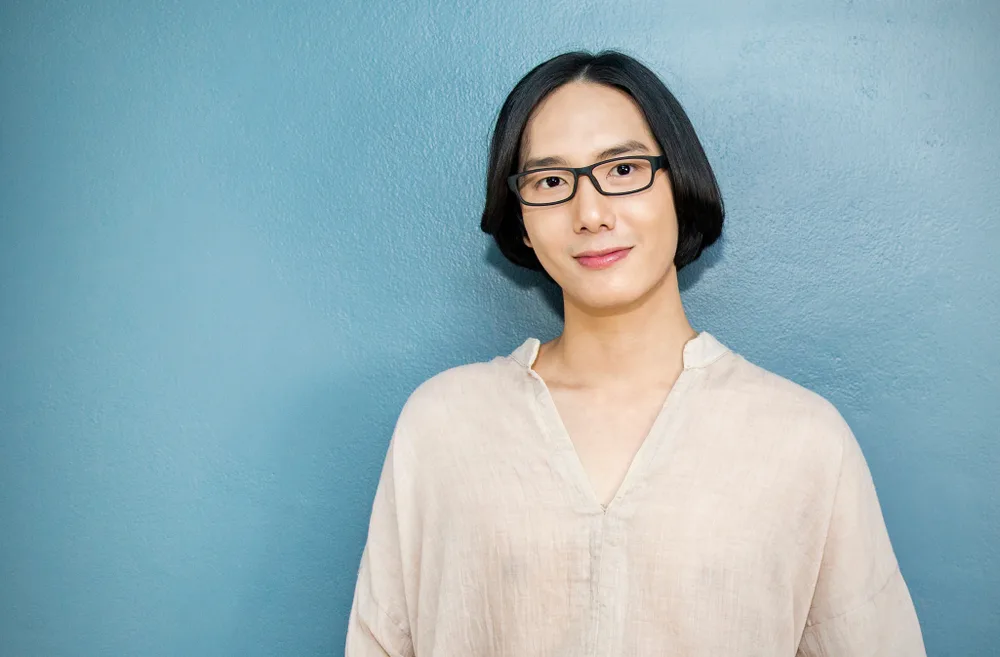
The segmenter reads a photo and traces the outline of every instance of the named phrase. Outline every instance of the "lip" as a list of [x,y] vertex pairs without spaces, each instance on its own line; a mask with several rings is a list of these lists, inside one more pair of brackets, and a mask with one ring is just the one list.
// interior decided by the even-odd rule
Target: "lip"
[[608,249],[588,251],[575,256],[575,259],[583,266],[589,269],[604,269],[612,266],[627,257],[633,247],[613,247]]

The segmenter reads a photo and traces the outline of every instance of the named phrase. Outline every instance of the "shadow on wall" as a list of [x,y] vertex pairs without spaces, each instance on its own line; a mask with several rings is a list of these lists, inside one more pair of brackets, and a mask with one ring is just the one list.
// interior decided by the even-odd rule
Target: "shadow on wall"
[[[236,495],[253,497],[250,527],[245,530],[243,550],[251,556],[240,564],[237,608],[232,633],[233,655],[262,655],[262,646],[294,646],[303,654],[333,654],[343,650],[347,621],[377,482],[397,413],[409,391],[388,359],[368,358],[322,380],[309,381],[269,408],[248,409],[248,424],[267,448],[258,453],[243,456],[258,475],[252,480],[265,482],[258,488],[250,485]],[[316,624],[316,618],[329,619]]]
[[552,312],[563,319],[563,306],[561,289],[553,282],[547,279],[543,273],[518,266],[509,261],[500,251],[496,243],[491,240],[484,259],[487,264],[497,269],[521,291],[539,292]]
[[725,238],[725,229],[717,241],[702,252],[698,259],[681,270],[678,274],[678,283],[682,294],[695,286],[701,278],[704,272],[721,262],[723,258],[723,254]]

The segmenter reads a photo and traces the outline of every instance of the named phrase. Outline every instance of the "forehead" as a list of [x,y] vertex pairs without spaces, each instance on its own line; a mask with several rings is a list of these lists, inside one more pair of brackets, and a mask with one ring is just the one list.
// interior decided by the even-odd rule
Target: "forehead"
[[529,118],[523,133],[520,154],[521,164],[529,158],[558,157],[580,164],[590,163],[588,159],[606,148],[631,140],[639,141],[647,145],[651,152],[656,151],[656,142],[641,109],[633,98],[623,91],[604,85],[586,82],[572,82],[558,88],[541,101]]

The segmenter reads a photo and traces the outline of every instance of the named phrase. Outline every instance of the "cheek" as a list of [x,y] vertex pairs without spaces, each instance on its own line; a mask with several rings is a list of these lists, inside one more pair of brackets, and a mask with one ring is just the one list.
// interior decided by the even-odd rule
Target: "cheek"
[[632,225],[643,247],[644,255],[644,261],[649,268],[652,275],[670,266],[675,259],[678,241],[678,229],[676,217],[670,205],[665,212],[663,204],[657,206],[650,206],[636,212]]
[[547,255],[564,252],[569,241],[563,230],[564,219],[556,216],[545,216],[541,217],[526,217],[524,224],[531,247],[543,262]]
[[632,227],[647,241],[659,243],[676,241],[678,229],[676,216],[673,209],[672,200],[667,194],[659,194],[655,197],[645,198],[627,211]]

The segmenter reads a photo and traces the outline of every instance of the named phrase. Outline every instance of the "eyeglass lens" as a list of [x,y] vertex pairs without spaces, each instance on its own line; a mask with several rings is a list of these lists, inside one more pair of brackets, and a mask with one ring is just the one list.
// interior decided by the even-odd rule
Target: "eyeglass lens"
[[[654,172],[649,161],[642,159],[623,159],[602,164],[592,171],[602,192],[614,194],[626,193],[639,190],[651,184]],[[519,193],[523,201],[530,203],[554,203],[568,199],[573,192],[574,176],[572,171],[560,169],[546,169],[522,174],[517,180]]]

